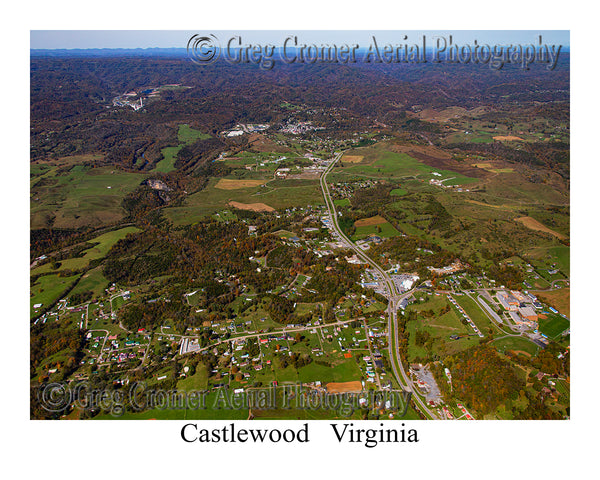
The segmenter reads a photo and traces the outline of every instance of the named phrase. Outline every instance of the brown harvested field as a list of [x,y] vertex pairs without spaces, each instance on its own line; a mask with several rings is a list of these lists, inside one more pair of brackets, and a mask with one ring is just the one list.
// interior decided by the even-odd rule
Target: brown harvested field
[[247,204],[239,202],[234,201],[230,201],[227,205],[243,210],[249,210],[259,212],[270,212],[275,211],[275,209],[263,203],[257,203]]
[[265,184],[267,180],[243,180],[229,179],[221,178],[214,188],[225,190],[233,190],[254,187]]
[[510,136],[494,136],[493,139],[499,141],[525,141],[521,138],[516,136],[512,136],[508,135]]
[[539,291],[531,292],[535,295],[542,301],[548,304],[567,316],[570,317],[570,288],[562,288],[557,290],[547,291]]
[[376,225],[387,223],[387,220],[381,216],[379,215],[375,215],[377,216],[361,219],[356,221],[354,224],[356,227],[360,227]]
[[364,156],[356,155],[344,155],[341,160],[343,162],[355,163],[359,163],[363,160]]
[[326,384],[327,391],[331,393],[338,393],[355,392],[357,393],[362,391],[362,385],[360,381],[350,381],[348,382],[332,382]]
[[545,232],[555,236],[560,239],[565,239],[565,236],[555,231],[550,229],[538,221],[532,218],[527,216],[528,217],[519,217],[514,220],[521,223],[528,228],[533,230]]

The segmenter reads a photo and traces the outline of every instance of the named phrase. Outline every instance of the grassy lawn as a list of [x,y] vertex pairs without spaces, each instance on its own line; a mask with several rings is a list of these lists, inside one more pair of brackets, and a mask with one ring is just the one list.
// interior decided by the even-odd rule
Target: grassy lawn
[[553,260],[561,271],[565,273],[568,277],[570,274],[570,248],[566,246],[558,246],[547,249],[550,255],[551,255]]
[[[387,178],[392,180],[405,177],[417,177],[427,182],[431,179],[448,180],[444,183],[449,185],[468,184],[478,180],[452,171],[439,169],[426,165],[407,154],[387,151],[384,146],[377,145],[372,147],[358,148],[347,153],[351,155],[361,155],[365,158],[358,164],[347,163],[342,167],[335,167],[334,173],[341,173],[372,178]],[[440,175],[433,175],[433,171]]]
[[408,192],[408,191],[402,188],[397,188],[392,190],[391,189],[390,195],[395,196],[402,196],[407,194]]
[[184,145],[180,145],[175,147],[166,147],[161,150],[162,156],[163,154],[163,159],[158,162],[153,170],[155,172],[167,173],[175,170],[175,162],[179,151]]
[[71,295],[88,291],[93,291],[93,298],[98,298],[104,294],[104,289],[109,285],[109,281],[102,275],[102,267],[100,266],[85,273],[71,292]]
[[492,341],[492,344],[497,350],[503,353],[508,350],[525,352],[532,356],[536,355],[539,349],[537,345],[532,342],[524,337],[517,336],[515,337],[507,337]]
[[295,206],[318,205],[323,204],[323,197],[318,181],[304,180],[279,180],[270,182],[268,187],[257,186],[232,190],[225,190],[214,187],[220,179],[212,178],[205,189],[187,197],[182,207],[164,208],[164,215],[177,225],[194,223],[207,216],[228,208],[228,202],[235,201],[247,204],[258,203],[263,203],[277,210]]
[[55,301],[59,299],[61,294],[80,277],[81,274],[71,276],[65,277],[61,277],[58,275],[46,275],[39,278],[31,288],[30,305],[30,315],[32,318],[35,314],[32,305],[40,303],[45,307],[51,304]]
[[539,331],[544,334],[553,339],[561,334],[565,330],[570,327],[570,321],[564,318],[559,315],[553,314],[546,314],[547,318],[545,319],[539,319]]
[[[102,258],[106,255],[115,243],[124,238],[130,233],[134,233],[142,231],[135,227],[126,227],[118,230],[111,231],[89,240],[89,243],[98,244],[85,251],[84,256],[62,260],[61,265],[56,271],[67,269],[76,270],[87,267],[90,261]],[[31,274],[39,274],[53,271],[49,262],[32,270]]]
[[359,367],[355,360],[352,358],[344,361],[334,366],[327,366],[316,364],[314,361],[308,365],[301,367],[298,371],[298,377],[301,382],[307,382],[320,381],[325,384],[331,382],[341,382],[361,380],[361,372]]
[[180,124],[178,132],[178,140],[187,144],[192,143],[197,140],[201,140],[210,139],[212,135],[205,134],[198,130],[193,129],[187,124]]
[[177,386],[177,390],[192,391],[205,391],[208,387],[208,373],[207,369],[205,365],[199,363],[196,368],[196,372],[193,375],[186,378],[178,381]]
[[103,167],[93,168],[77,166],[66,173],[57,175],[48,174],[46,182],[38,182],[31,190],[30,212],[31,228],[41,228],[46,226],[53,220],[54,228],[66,228],[113,223],[121,219],[125,212],[121,206],[122,199],[139,185],[145,177],[143,174],[119,171],[115,168]]
[[454,295],[453,297],[475,324],[484,335],[487,335],[489,328],[496,331],[494,324],[490,321],[488,317],[477,303],[469,297],[465,295]]
[[[213,420],[244,420],[248,418],[248,407],[226,409],[220,399],[226,398],[223,394],[220,398],[217,392],[211,392],[206,395],[204,404],[192,400],[188,402],[187,409],[185,402],[182,402],[182,408],[175,408],[179,405],[171,406],[166,406],[166,408],[156,408],[142,412],[127,412],[120,416],[116,416],[109,414],[98,415],[95,419],[102,420],[122,419],[125,420],[146,420],[150,419],[169,420]],[[215,408],[218,404],[221,408]],[[232,395],[231,391],[228,395]]]
[[335,207],[336,206],[340,207],[343,206],[348,206],[350,205],[350,201],[348,198],[344,198],[342,199],[338,199],[334,200]]
[[401,234],[388,222],[387,222],[376,225],[362,226],[356,227],[356,231],[352,237],[352,240],[359,240],[369,236],[373,234],[386,238],[393,237]]
[[153,171],[156,172],[167,173],[175,170],[175,162],[179,151],[184,145],[193,143],[197,140],[202,140],[211,138],[211,136],[209,135],[193,129],[186,124],[179,125],[178,136],[178,141],[183,143],[177,146],[166,147],[161,150],[163,157],[163,159],[157,163]]

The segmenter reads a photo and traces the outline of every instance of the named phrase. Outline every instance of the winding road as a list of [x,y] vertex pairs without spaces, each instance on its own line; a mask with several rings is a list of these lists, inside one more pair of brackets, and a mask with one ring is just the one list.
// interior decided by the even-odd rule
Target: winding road
[[432,419],[438,419],[437,415],[429,409],[425,403],[413,389],[411,380],[404,369],[399,355],[397,333],[398,327],[397,308],[401,301],[412,294],[413,289],[402,294],[397,294],[395,286],[390,276],[361,249],[348,238],[341,230],[338,223],[338,217],[333,200],[331,196],[327,182],[327,176],[345,152],[338,152],[321,177],[320,182],[328,212],[331,226],[342,244],[356,253],[357,257],[361,259],[377,272],[385,284],[387,291],[385,295],[388,299],[388,342],[392,369],[397,380],[404,390],[412,392],[412,397],[423,414]]

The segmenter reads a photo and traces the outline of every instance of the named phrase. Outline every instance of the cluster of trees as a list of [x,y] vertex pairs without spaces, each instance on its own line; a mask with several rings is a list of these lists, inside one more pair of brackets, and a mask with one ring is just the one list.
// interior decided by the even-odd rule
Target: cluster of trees
[[[422,274],[422,278],[429,278],[429,271],[424,267],[431,266],[439,268],[451,264],[457,257],[455,253],[443,249],[438,245],[413,235],[400,236],[394,237],[387,240],[384,244],[371,246],[374,255],[384,255],[391,261],[395,263],[406,264],[406,270],[414,270]],[[418,257],[419,261],[414,260]]]
[[31,260],[49,252],[64,248],[75,243],[84,241],[92,237],[93,231],[90,227],[84,227],[77,229],[55,229],[51,228],[37,229],[30,230],[30,254]]
[[427,343],[426,342],[430,340],[431,336],[429,332],[422,330],[417,329],[415,333],[415,344],[418,346],[423,346]]
[[449,229],[452,225],[453,218],[441,203],[432,195],[428,197],[428,199],[424,213],[431,216],[431,219],[428,226],[429,230],[437,230],[444,231]]
[[43,360],[51,356],[60,352],[66,360],[54,365],[58,368],[58,381],[64,378],[68,378],[69,374],[77,367],[82,355],[81,349],[83,344],[83,334],[69,319],[58,322],[39,323],[31,326],[30,335],[30,367],[31,375],[35,376],[37,369]]
[[510,399],[516,399],[518,392],[526,386],[523,378],[517,374],[513,365],[499,354],[490,344],[481,344],[457,354],[446,357],[445,363],[452,372],[453,389],[454,395],[462,400],[481,415],[495,411],[498,406]]
[[383,213],[381,208],[394,200],[390,195],[391,190],[395,187],[389,184],[384,184],[378,183],[369,188],[360,188],[355,190],[354,194],[350,200],[352,209],[359,211],[361,216],[368,217]]
[[271,295],[266,297],[264,304],[265,309],[274,321],[282,324],[295,323],[293,316],[295,302],[283,296]]
[[127,303],[119,312],[119,317],[121,322],[126,329],[136,331],[141,328],[152,330],[157,326],[165,323],[165,320],[170,318],[175,320],[179,320],[188,318],[190,309],[181,302],[175,299],[168,302],[162,299],[158,299],[157,301],[140,303]]
[[318,263],[314,265],[311,271],[311,279],[305,284],[306,289],[313,291],[306,294],[306,301],[319,302],[324,301],[331,305],[335,305],[341,297],[345,295],[347,291],[361,291],[360,286],[356,284],[360,278],[361,267],[343,262],[337,262],[334,261],[330,264],[324,263]]
[[289,365],[293,366],[296,370],[311,363],[313,360],[310,355],[304,354],[292,353],[290,356],[284,353],[280,353],[278,357],[279,363],[280,368],[284,369],[288,367]]
[[570,178],[570,163],[569,145],[563,142],[555,141],[551,142],[528,142],[525,149],[506,142],[478,143],[455,143],[448,145],[449,148],[464,152],[470,152],[487,156],[495,156],[502,159],[529,167],[544,167],[552,171],[557,173],[567,180]]
[[519,289],[524,278],[523,273],[519,268],[505,265],[492,264],[488,269],[487,273],[490,278],[494,278],[496,281],[510,289]]

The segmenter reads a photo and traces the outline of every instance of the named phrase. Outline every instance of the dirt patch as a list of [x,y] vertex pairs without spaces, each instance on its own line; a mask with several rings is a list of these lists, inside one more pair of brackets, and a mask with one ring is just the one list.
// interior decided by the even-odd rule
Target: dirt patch
[[267,182],[264,180],[243,180],[229,179],[221,178],[214,188],[225,190],[232,190],[248,188],[254,187],[265,184]]
[[360,381],[350,381],[348,382],[332,382],[326,384],[327,391],[331,393],[338,393],[355,392],[357,393],[362,391],[362,385]]
[[512,136],[508,135],[510,136],[494,136],[493,139],[499,141],[525,141],[521,138],[516,136]]
[[239,202],[234,201],[230,201],[227,205],[243,210],[249,210],[259,212],[271,212],[275,211],[275,209],[263,203],[258,203],[246,204]]
[[377,216],[361,219],[356,221],[354,224],[356,227],[360,227],[376,225],[387,223],[387,220],[379,215],[375,215]]
[[515,354],[520,354],[524,355],[528,357],[531,357],[531,354],[527,352],[519,350],[509,350],[511,351]]
[[341,160],[343,162],[355,163],[359,163],[363,160],[364,156],[356,155],[344,155]]
[[566,239],[565,236],[555,231],[550,229],[538,221],[530,217],[519,217],[514,220],[521,223],[525,226],[530,229],[543,232],[548,233],[560,239]]

